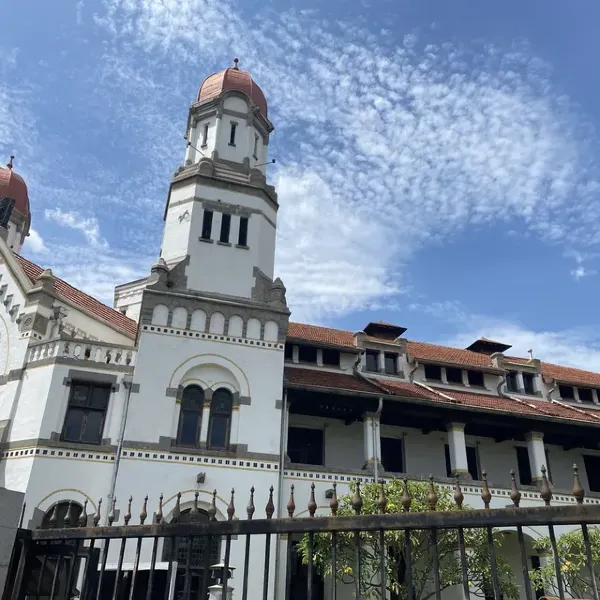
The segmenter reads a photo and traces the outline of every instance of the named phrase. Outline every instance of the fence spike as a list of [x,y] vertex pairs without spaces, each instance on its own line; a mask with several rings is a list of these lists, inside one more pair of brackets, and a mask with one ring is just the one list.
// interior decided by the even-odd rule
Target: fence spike
[[315,498],[315,486],[314,482],[312,483],[311,484],[311,488],[310,497],[308,505],[309,517],[313,518],[317,509],[317,504]]
[[482,474],[482,488],[481,497],[484,504],[485,509],[489,509],[492,496],[491,492],[490,492],[487,480],[487,471],[483,469]]
[[428,496],[428,501],[430,511],[435,511],[437,505],[438,499],[435,488],[434,481],[434,477],[431,473],[429,477],[430,483],[430,490]]
[[93,522],[93,527],[97,527],[99,523],[101,518],[101,513],[102,499],[101,497],[98,501],[97,509],[95,515],[94,513]]
[[234,498],[235,491],[232,487],[231,493],[230,502],[227,508],[227,512],[228,518],[229,521],[234,520],[233,519],[235,515],[235,511]]
[[73,523],[73,502],[69,500],[68,504],[67,511],[64,518],[64,526],[67,528],[71,527]]
[[267,519],[271,519],[274,513],[275,509],[273,499],[273,493],[274,489],[273,486],[270,486],[269,493],[269,498],[267,504],[265,508]]
[[355,494],[352,501],[352,505],[356,515],[358,515],[361,513],[363,502],[360,491],[360,481],[357,479],[355,489]]
[[542,475],[542,484],[540,492],[540,496],[544,501],[546,506],[550,506],[553,495],[548,482],[546,466],[542,465],[541,469]]
[[52,509],[52,511],[48,520],[48,524],[50,529],[55,529],[58,521],[57,516],[57,504],[55,504]]
[[521,494],[517,486],[516,480],[515,473],[514,469],[511,469],[510,473],[511,477],[511,492],[510,497],[515,507],[519,508],[521,498]]
[[216,515],[217,511],[216,506],[216,499],[217,491],[213,490],[210,509],[209,507],[208,511],[209,521],[215,521],[216,519]]
[[147,513],[147,509],[148,495],[146,495],[143,504],[142,509],[139,516],[140,520],[140,524],[143,525],[148,515]]
[[79,517],[78,522],[78,526],[81,527],[86,527],[87,525],[88,516],[87,513],[88,499],[86,498],[84,502],[83,508]]
[[388,502],[385,490],[385,481],[381,480],[380,494],[379,501],[379,510],[381,514],[385,514],[386,513],[387,503]]
[[407,477],[403,477],[403,493],[401,502],[403,507],[403,512],[409,512],[411,507],[412,501],[408,485],[408,481]]
[[133,499],[131,495],[128,501],[128,506],[126,514],[124,516],[124,521],[125,525],[128,525],[132,517],[131,510],[132,501]]
[[254,497],[254,495],[255,489],[253,485],[250,490],[250,497],[249,502],[247,506],[247,512],[248,520],[252,520],[254,512],[255,512]]
[[577,504],[583,504],[585,495],[585,491],[581,484],[578,471],[578,467],[575,462],[573,465],[574,478],[573,495],[576,498]]
[[181,500],[181,492],[178,492],[176,497],[176,501],[175,506],[173,510],[171,522],[179,522],[180,517],[181,513],[181,508],[180,504]]
[[337,482],[333,482],[333,492],[332,497],[330,501],[330,507],[332,515],[333,516],[337,516],[338,508],[339,508],[339,504],[337,496]]
[[159,504],[158,509],[156,513],[156,524],[161,524],[164,515],[163,514],[163,494],[161,493],[159,497]]
[[295,504],[294,495],[294,485],[292,484],[290,488],[290,496],[287,505],[288,516],[289,518],[293,518],[296,506]]
[[198,506],[198,501],[199,493],[197,490],[194,495],[194,499],[192,508],[190,510],[190,515],[197,516],[200,512]]
[[464,500],[464,495],[461,488],[460,484],[460,480],[458,476],[456,476],[456,482],[454,496],[454,500],[459,509],[462,509],[462,507]]
[[109,526],[113,526],[112,525],[115,520],[116,514],[116,497],[114,497],[111,504],[111,509],[108,516],[108,522]]

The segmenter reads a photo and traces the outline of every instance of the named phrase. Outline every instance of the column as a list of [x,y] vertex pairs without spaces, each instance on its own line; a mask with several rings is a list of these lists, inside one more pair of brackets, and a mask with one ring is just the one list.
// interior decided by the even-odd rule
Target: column
[[465,435],[464,432],[465,425],[461,423],[449,423],[447,426],[450,460],[451,470],[454,476],[458,476],[460,479],[467,480],[471,479],[468,469]]
[[212,397],[212,390],[205,390],[205,400],[204,400],[202,416],[200,438],[200,447],[207,447],[208,437],[208,431],[210,416],[210,412]]
[[467,387],[471,387],[470,386],[468,379],[468,370],[466,369],[461,369],[462,380],[462,384]]
[[598,393],[596,389],[594,388],[592,388],[592,392],[593,402],[596,404],[600,403],[599,402]]
[[516,380],[517,384],[517,388],[519,393],[524,393],[525,388],[524,383],[523,375],[521,371],[515,371]]
[[380,463],[381,459],[381,449],[380,426],[379,417],[372,413],[365,413],[363,416],[363,429],[364,433],[363,437],[364,441],[364,450],[365,462],[362,468],[369,469],[373,468],[375,462]]
[[531,472],[533,481],[536,482],[541,482],[542,478],[542,466],[545,466],[546,460],[545,448],[543,438],[543,433],[539,432],[529,432],[526,436],[527,446]]
[[298,364],[299,362],[299,346],[297,345],[293,345],[292,354],[292,359],[293,363]]
[[192,139],[194,130],[194,125],[192,124],[189,129],[187,133],[187,139],[188,143],[186,147],[185,160],[185,164],[188,165],[193,163],[193,155],[194,151],[191,146],[193,143]]
[[380,351],[378,355],[378,369],[380,373],[385,373],[385,356],[384,352]]
[[[232,407],[230,428],[229,445],[232,446],[237,445],[239,433],[240,409],[240,405]],[[204,408],[203,410],[203,422],[205,417]]]
[[445,367],[441,367],[441,382],[445,384],[448,384],[446,369]]
[[320,348],[318,348],[317,351],[317,366],[323,367],[323,350]]

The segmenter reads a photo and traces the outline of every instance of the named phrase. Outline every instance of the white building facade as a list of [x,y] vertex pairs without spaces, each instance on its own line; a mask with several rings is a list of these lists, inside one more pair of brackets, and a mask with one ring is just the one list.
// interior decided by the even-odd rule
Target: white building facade
[[[137,509],[147,493],[150,518],[161,497],[165,521],[170,521],[179,491],[183,515],[195,504],[207,514],[216,489],[216,519],[226,519],[232,487],[241,514],[253,485],[258,514],[267,501],[269,487],[274,487],[275,516],[285,516],[290,487],[294,484],[298,518],[307,515],[311,483],[315,483],[317,514],[328,513],[331,485],[337,481],[339,496],[354,482],[402,477],[423,479],[432,474],[440,486],[451,486],[456,476],[462,480],[467,504],[479,507],[484,469],[493,492],[492,507],[510,504],[510,471],[514,468],[525,506],[540,505],[538,486],[546,467],[556,503],[572,504],[573,463],[577,463],[588,503],[600,503],[600,374],[511,356],[508,345],[481,338],[466,349],[447,348],[408,340],[402,327],[374,321],[356,333],[290,322],[285,286],[273,275],[278,204],[276,191],[266,181],[269,136],[273,130],[262,90],[237,64],[206,79],[188,113],[186,158],[173,176],[164,213],[165,224],[160,254],[148,277],[116,287],[114,309],[104,305],[19,255],[31,220],[25,183],[15,182],[11,164],[0,179],[0,195],[5,209],[0,248],[0,487],[24,493],[23,526],[44,528],[53,512],[63,515],[68,502],[92,515],[100,509],[101,523],[121,524],[130,494]],[[285,598],[287,544],[295,540],[279,538],[272,546],[271,597]],[[256,547],[250,585],[254,598],[262,588],[262,552]],[[230,563],[240,571],[244,561],[243,540],[232,541]],[[165,573],[172,555],[161,547],[157,568]],[[133,569],[133,549],[124,556],[123,570]],[[527,532],[534,566],[534,541],[542,532]],[[115,548],[108,557],[107,570],[116,569]],[[313,598],[322,597],[331,582],[323,581]],[[141,555],[141,571],[150,563],[149,548]],[[352,597],[352,590],[339,587],[338,598]],[[205,561],[192,565],[199,581]],[[304,572],[296,564],[294,575],[300,583]],[[210,551],[220,560],[223,550],[217,545]],[[291,600],[303,598],[299,583]],[[155,584],[167,586],[166,575]]]

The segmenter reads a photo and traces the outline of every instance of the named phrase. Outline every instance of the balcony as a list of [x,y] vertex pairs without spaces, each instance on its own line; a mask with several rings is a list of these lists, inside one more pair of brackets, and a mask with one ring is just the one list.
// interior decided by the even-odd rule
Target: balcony
[[57,339],[34,345],[30,348],[26,363],[30,365],[53,359],[57,362],[77,360],[120,367],[125,370],[129,367],[134,369],[137,350],[132,347],[103,343],[88,342],[84,340],[62,339]]

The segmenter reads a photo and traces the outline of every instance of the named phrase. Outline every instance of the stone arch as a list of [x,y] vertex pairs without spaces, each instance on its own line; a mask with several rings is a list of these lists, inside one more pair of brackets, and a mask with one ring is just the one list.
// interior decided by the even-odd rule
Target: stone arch
[[247,338],[256,339],[261,339],[261,322],[256,318],[252,317],[247,321],[246,336]]
[[234,337],[241,337],[243,333],[243,320],[241,316],[237,315],[234,315],[229,318],[228,331],[228,335]]
[[210,321],[209,332],[215,334],[224,334],[225,320],[224,314],[220,312],[216,312],[211,315]]
[[188,312],[186,308],[182,307],[176,307],[173,311],[172,315],[171,324],[172,327],[180,329],[184,329],[187,328],[187,320]]
[[190,329],[198,331],[205,331],[206,327],[206,323],[207,317],[206,313],[202,309],[197,309],[192,312]]
[[265,322],[264,337],[265,341],[273,342],[277,342],[278,340],[279,327],[277,323],[273,320]]
[[169,310],[167,306],[162,304],[157,304],[153,310],[151,323],[154,325],[165,326],[167,325],[168,319]]

